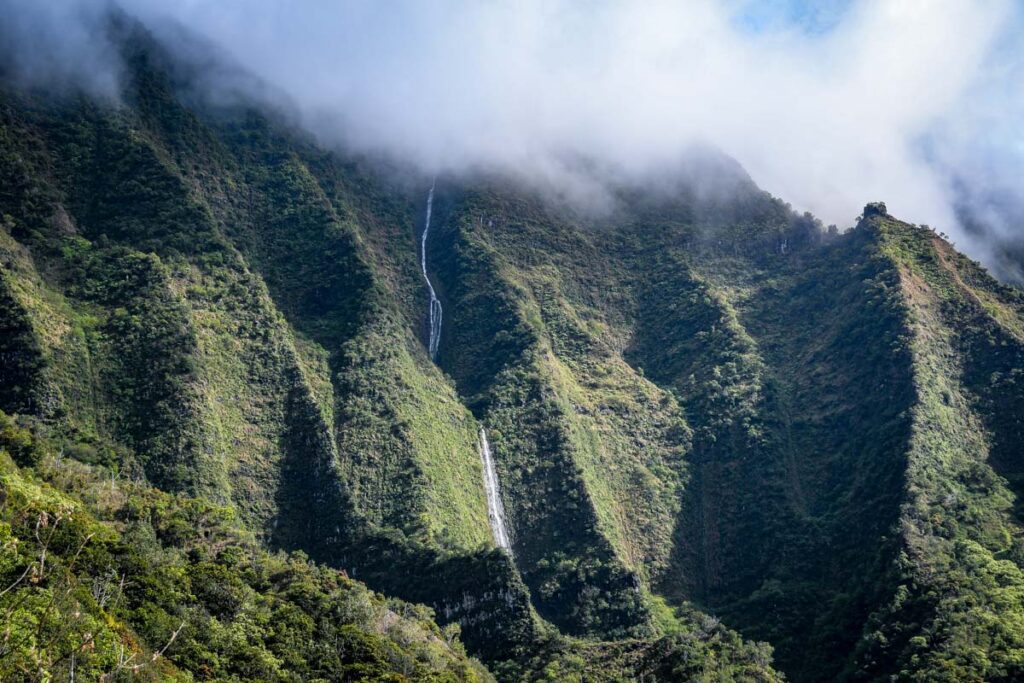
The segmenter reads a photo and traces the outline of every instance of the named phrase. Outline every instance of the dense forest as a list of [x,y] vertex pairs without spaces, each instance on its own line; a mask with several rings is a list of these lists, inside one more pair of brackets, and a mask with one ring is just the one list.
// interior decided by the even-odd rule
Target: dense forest
[[[81,94],[0,86],[0,679],[8,680],[859,681],[1010,681],[1024,678],[1024,376],[1024,292],[1000,283],[931,229],[902,222],[874,202],[848,231],[826,226],[757,188],[738,165],[713,150],[696,149],[650,184],[608,183],[612,210],[588,212],[502,174],[426,178],[397,164],[324,148],[268,103],[212,96],[197,85],[204,60],[175,54],[130,19],[111,23],[127,72],[116,103]],[[491,445],[512,547],[508,553],[493,541],[479,437],[483,429]],[[427,272],[444,309],[439,354],[427,353]],[[423,239],[427,195],[434,187],[429,241]]]

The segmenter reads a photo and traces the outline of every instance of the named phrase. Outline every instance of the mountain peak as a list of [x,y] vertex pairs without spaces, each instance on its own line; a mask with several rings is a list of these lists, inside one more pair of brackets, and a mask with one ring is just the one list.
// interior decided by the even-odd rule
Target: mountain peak
[[885,202],[878,201],[876,202],[871,202],[865,205],[863,212],[863,217],[867,218],[875,216],[879,216],[883,217],[888,215]]

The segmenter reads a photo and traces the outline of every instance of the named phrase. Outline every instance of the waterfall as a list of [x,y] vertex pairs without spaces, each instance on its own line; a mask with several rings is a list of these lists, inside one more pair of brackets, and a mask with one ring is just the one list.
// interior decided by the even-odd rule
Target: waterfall
[[433,181],[427,198],[425,222],[421,240],[421,268],[429,293],[429,328],[428,351],[431,359],[436,360],[440,341],[442,318],[442,307],[427,272],[427,260],[426,256],[427,242],[431,221],[434,192],[435,187]]
[[[480,442],[480,453],[483,466],[484,481],[489,521],[496,544],[501,548],[511,553],[511,545],[506,526],[504,508],[501,500],[498,479],[490,447],[485,431],[482,427],[479,432]],[[429,328],[428,351],[432,360],[436,360],[439,347],[442,321],[442,307],[428,274],[426,253],[428,236],[431,223],[435,185],[433,181],[427,199],[424,226],[422,234],[420,255],[421,269],[430,295],[429,310]]]
[[481,428],[479,433],[480,441],[480,452],[483,465],[484,483],[487,502],[489,521],[496,544],[510,553],[512,552],[511,545],[505,522],[505,515],[503,505],[501,500],[499,484],[489,443],[487,439],[485,430]]

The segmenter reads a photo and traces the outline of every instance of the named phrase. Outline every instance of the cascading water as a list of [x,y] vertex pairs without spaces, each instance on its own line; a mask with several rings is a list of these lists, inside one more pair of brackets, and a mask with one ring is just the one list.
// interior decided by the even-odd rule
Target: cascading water
[[433,181],[427,199],[425,222],[421,240],[421,268],[429,293],[430,300],[429,305],[429,327],[428,350],[431,359],[436,361],[441,335],[442,313],[442,307],[427,272],[426,249],[432,214],[432,207],[435,187]]
[[[512,548],[505,521],[505,514],[500,495],[499,483],[490,447],[485,431],[482,427],[479,432],[480,442],[480,453],[483,466],[484,481],[489,521],[496,544],[511,554]],[[436,360],[440,342],[442,319],[442,307],[428,274],[426,256],[427,243],[431,221],[435,185],[433,181],[427,197],[425,220],[421,240],[421,269],[430,295],[428,352],[432,360]]]
[[480,441],[480,451],[483,467],[485,490],[487,501],[489,521],[496,544],[510,553],[512,552],[510,540],[506,526],[504,508],[501,500],[499,484],[489,443],[487,439],[485,430],[481,428],[479,433]]

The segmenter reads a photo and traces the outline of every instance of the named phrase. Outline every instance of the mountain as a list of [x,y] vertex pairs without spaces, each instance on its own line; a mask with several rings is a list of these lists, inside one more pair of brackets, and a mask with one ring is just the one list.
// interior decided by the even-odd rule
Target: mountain
[[[0,98],[0,459],[0,592],[6,623],[2,679],[150,677],[156,680],[524,680],[1016,680],[1024,675],[1024,553],[1019,489],[1024,481],[1024,294],[997,281],[931,230],[902,222],[872,203],[849,232],[828,229],[757,188],[735,162],[701,149],[643,181],[607,181],[608,211],[567,206],[531,184],[497,174],[427,178],[399,166],[322,148],[267,104],[203,93],[198,68],[127,20],[114,23],[127,68],[120,102],[5,86]],[[437,355],[430,355],[430,290],[440,305]],[[495,499],[500,500],[511,549],[495,542]],[[485,464],[492,464],[498,488],[485,486]]]

